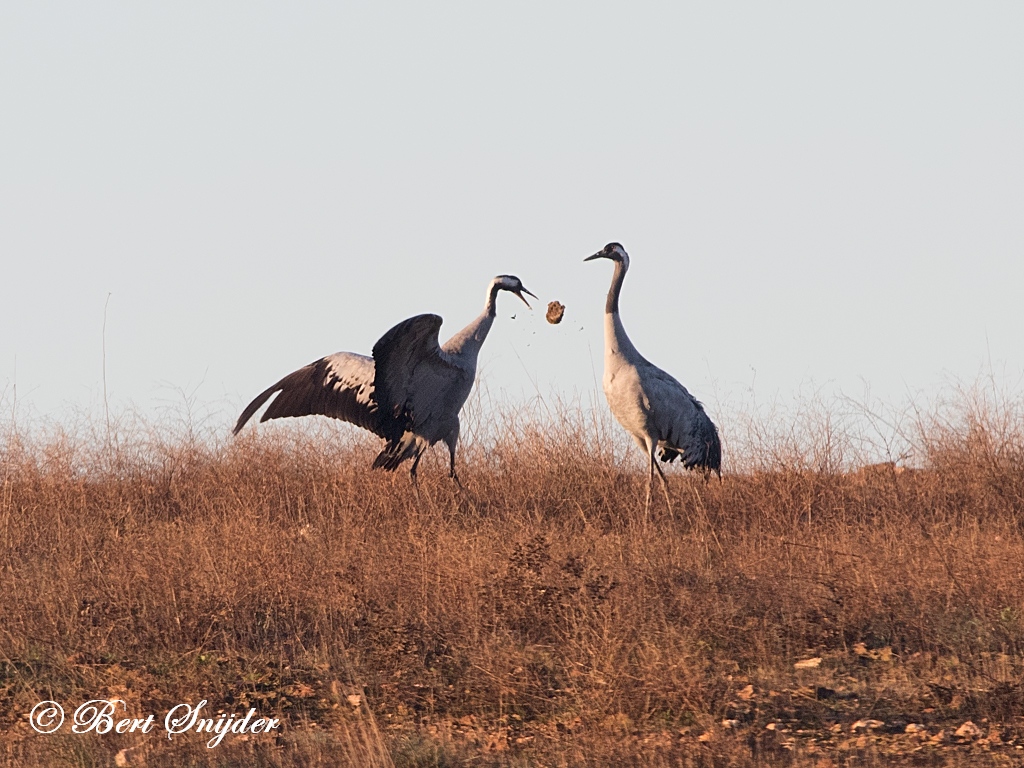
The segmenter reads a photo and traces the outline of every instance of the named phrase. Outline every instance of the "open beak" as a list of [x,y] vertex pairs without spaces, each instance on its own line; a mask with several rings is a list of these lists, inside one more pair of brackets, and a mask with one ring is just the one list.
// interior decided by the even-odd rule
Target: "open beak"
[[534,298],[539,300],[537,296],[524,287],[523,287],[521,291],[516,291],[515,294],[526,304],[528,308],[532,308],[527,301],[523,294],[524,293]]

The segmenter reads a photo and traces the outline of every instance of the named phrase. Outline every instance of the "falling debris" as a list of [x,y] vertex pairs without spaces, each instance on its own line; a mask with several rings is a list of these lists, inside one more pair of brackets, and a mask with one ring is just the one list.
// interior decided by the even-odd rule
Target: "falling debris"
[[546,316],[547,321],[551,324],[559,324],[563,318],[565,309],[564,305],[557,301],[551,301],[548,305]]

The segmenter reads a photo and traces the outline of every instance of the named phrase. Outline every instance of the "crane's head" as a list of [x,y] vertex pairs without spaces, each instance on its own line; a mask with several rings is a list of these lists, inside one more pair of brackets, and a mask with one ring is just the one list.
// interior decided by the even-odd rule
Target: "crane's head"
[[585,261],[588,261],[601,258],[606,258],[616,262],[619,262],[628,267],[629,261],[628,255],[622,245],[616,242],[613,242],[608,244],[600,251],[586,258]]
[[537,298],[534,294],[524,287],[521,281],[518,277],[510,275],[498,275],[493,282],[494,286],[500,290],[510,291],[517,296],[529,307],[531,307],[523,295],[524,293],[536,299]]

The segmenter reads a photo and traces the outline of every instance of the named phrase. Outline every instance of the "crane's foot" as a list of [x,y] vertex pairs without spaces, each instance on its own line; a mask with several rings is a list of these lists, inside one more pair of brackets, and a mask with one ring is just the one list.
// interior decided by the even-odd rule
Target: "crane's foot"
[[421,495],[418,482],[416,462],[415,461],[410,471],[410,479],[416,500],[418,506],[421,502]]
[[674,517],[674,512],[673,507],[668,490],[667,484],[665,481],[664,476],[662,479],[662,486],[666,502],[667,507],[670,517]]
[[449,477],[453,482],[456,488],[455,493],[457,504],[460,509],[467,505],[474,513],[479,514],[477,499],[471,491],[463,485],[455,469],[454,460],[450,467]]

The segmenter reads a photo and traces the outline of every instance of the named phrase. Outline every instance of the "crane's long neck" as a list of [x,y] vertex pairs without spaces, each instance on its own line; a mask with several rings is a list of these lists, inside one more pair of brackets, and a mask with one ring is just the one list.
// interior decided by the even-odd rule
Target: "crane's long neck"
[[619,297],[626,272],[628,268],[628,262],[620,261],[615,261],[615,268],[607,297],[605,311],[605,341],[606,357],[612,357],[620,355],[630,359],[642,359],[626,333],[621,321],[619,310]]
[[493,320],[496,315],[496,298],[500,288],[499,280],[495,279],[489,284],[487,298],[483,315],[487,316]]
[[497,280],[493,280],[489,286],[485,307],[483,312],[467,326],[457,333],[443,345],[444,351],[458,356],[475,367],[476,359],[496,316],[496,295],[500,289]]
[[615,261],[615,268],[607,297],[605,311],[607,313],[617,313],[619,310],[619,297],[626,272],[628,268],[628,264],[622,261]]

